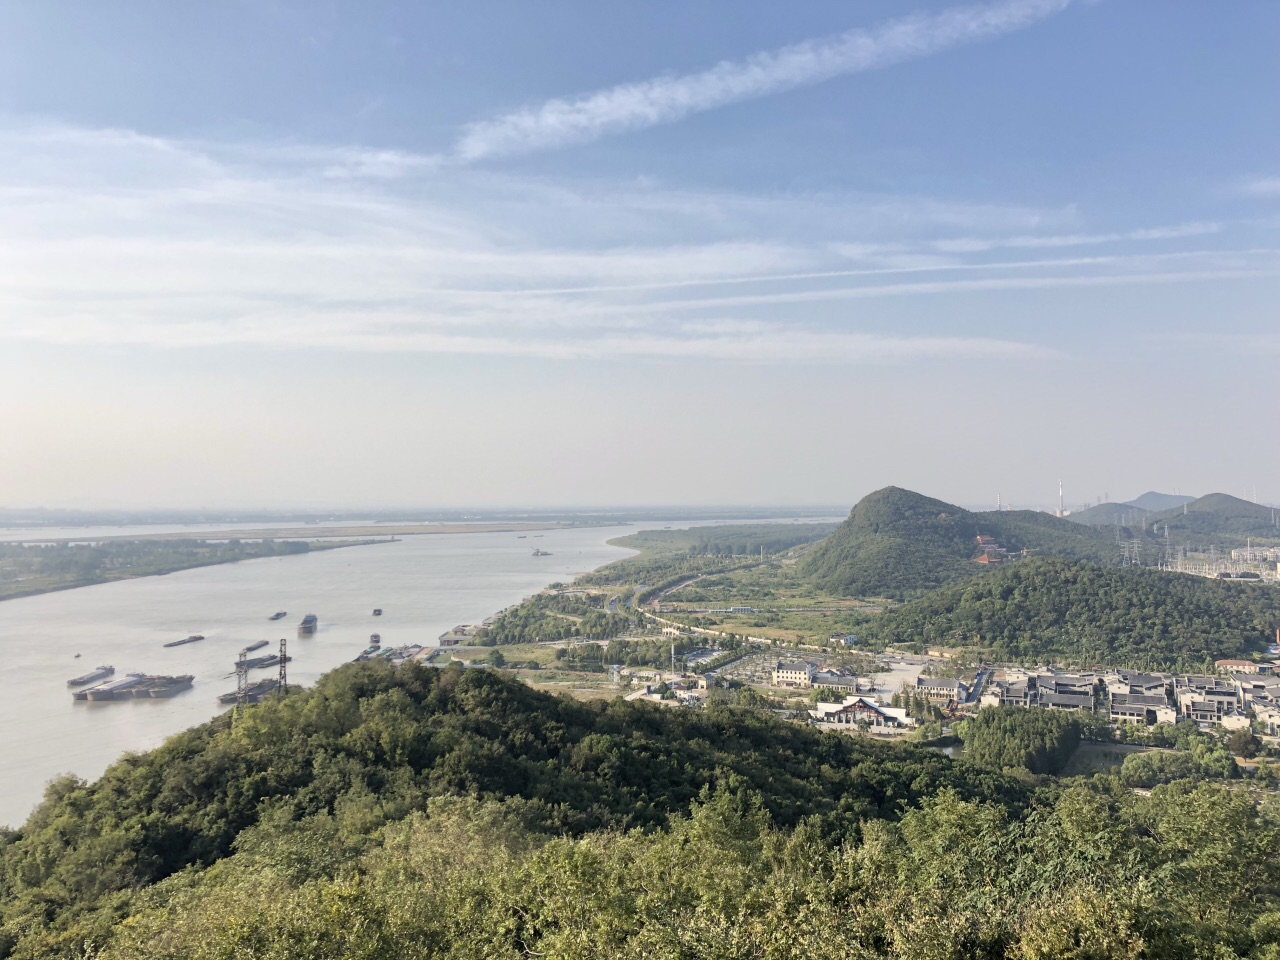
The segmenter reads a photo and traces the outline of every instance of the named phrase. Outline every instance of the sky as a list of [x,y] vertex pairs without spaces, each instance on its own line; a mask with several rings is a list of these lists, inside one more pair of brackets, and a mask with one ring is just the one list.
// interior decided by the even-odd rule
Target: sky
[[1150,488],[1280,501],[1276,376],[1280,355],[1280,5],[1268,0],[1066,0],[644,3],[228,0],[214,5],[135,0],[12,0],[0,5],[0,506],[519,506],[702,504],[845,504],[890,483],[963,504],[1052,505],[1062,479],[1068,504],[1131,498]]

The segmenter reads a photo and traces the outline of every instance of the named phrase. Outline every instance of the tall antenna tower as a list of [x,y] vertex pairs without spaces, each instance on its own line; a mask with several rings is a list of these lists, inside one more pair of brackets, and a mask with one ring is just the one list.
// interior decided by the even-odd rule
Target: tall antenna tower
[[279,642],[279,661],[278,684],[278,690],[281,697],[285,696],[288,692],[287,669],[287,639],[282,637]]
[[1057,516],[1061,518],[1061,517],[1065,516],[1064,509],[1063,482],[1060,478],[1059,483],[1059,504]]
[[247,653],[242,649],[237,659],[236,668],[237,686],[235,715],[239,716],[247,705],[248,699],[248,680]]

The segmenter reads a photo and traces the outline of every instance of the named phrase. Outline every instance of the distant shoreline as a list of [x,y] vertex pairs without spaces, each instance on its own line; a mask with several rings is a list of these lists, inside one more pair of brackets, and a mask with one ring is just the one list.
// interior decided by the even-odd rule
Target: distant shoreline
[[[370,538],[361,540],[349,540],[341,542],[310,541],[308,551],[300,553],[221,559],[211,559],[206,561],[177,565],[169,569],[147,573],[135,574],[124,572],[117,576],[103,576],[87,578],[73,582],[36,586],[28,590],[18,587],[11,593],[0,593],[0,602],[37,596],[97,585],[163,576],[186,570],[279,557],[304,556],[314,552],[340,548],[371,545],[395,542],[394,538]],[[140,538],[127,537],[123,538],[103,538],[134,540]]]
[[328,527],[319,525],[275,528],[214,529],[203,531],[172,531],[168,532],[95,536],[43,538],[35,535],[20,541],[26,543],[78,543],[116,541],[179,540],[227,541],[232,540],[327,540],[332,538],[369,537],[380,538],[425,535],[452,535],[470,533],[489,533],[547,531],[589,526],[611,526],[615,524],[530,523],[454,523],[394,525],[390,524],[372,524]]

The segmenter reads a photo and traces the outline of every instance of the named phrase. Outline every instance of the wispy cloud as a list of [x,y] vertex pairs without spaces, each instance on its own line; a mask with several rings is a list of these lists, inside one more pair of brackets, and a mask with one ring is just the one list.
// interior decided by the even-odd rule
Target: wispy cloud
[[932,247],[940,252],[957,253],[983,252],[1003,248],[1042,249],[1100,245],[1128,241],[1173,240],[1219,233],[1222,228],[1220,224],[1209,222],[1194,222],[1164,227],[1149,228],[1117,233],[1052,235],[1003,237],[974,237],[946,239],[933,242]]
[[739,61],[724,61],[704,71],[620,85],[570,99],[556,99],[467,126],[454,147],[454,158],[467,162],[585,142],[608,135],[674,122],[693,114],[919,58],[957,46],[1000,36],[1025,28],[1066,8],[1072,0],[1008,0],[997,4],[953,8],[934,15],[919,14],[826,38],[811,40],[754,55]]
[[1261,177],[1248,180],[1242,184],[1240,188],[1241,192],[1247,195],[1257,197],[1280,197],[1280,177]]
[[[907,197],[846,195],[762,195],[666,190],[650,185],[573,184],[454,167],[441,177],[391,178],[362,150],[173,142],[116,131],[0,129],[0,340],[190,348],[233,345],[547,358],[654,357],[775,362],[879,363],[944,358],[1023,360],[1047,357],[1034,325],[994,304],[995,321],[953,322],[955,312],[986,309],[979,297],[995,291],[1008,298],[1039,289],[1206,281],[1280,274],[1275,250],[1183,250],[1176,239],[1211,232],[1205,224],[1090,233],[1078,212]],[[1071,246],[1082,237],[1124,243],[1104,256],[992,258],[984,250],[1006,246]],[[959,228],[969,237],[994,237],[987,248],[939,252],[936,244]]]

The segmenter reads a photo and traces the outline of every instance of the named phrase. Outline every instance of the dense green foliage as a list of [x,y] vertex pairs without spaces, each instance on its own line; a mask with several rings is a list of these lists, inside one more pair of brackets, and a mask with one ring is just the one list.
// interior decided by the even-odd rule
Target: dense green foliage
[[633,610],[622,606],[616,613],[604,609],[606,599],[604,595],[578,592],[537,594],[518,605],[502,612],[478,632],[475,642],[480,645],[501,645],[563,640],[572,638],[609,639],[641,626],[639,615]]
[[967,761],[995,769],[1020,768],[1036,774],[1058,774],[1065,768],[1079,744],[1082,732],[1082,721],[1076,714],[1058,710],[1005,707],[983,707],[974,718],[960,724],[960,733],[965,744],[965,757]]
[[1139,568],[1108,568],[1053,559],[1018,562],[979,580],[953,585],[884,613],[862,630],[863,638],[882,643],[921,643],[980,647],[1000,659],[1031,663],[1046,658],[1069,662],[1150,667],[1201,667],[1206,660],[1244,656],[1261,651],[1280,625],[1280,590],[1265,586],[1233,583]]
[[311,550],[348,545],[344,543],[312,543],[294,540],[238,541],[215,541],[167,539],[146,540],[109,540],[93,543],[0,543],[0,600],[122,579],[168,573],[189,568],[266,557],[301,554]]
[[1280,955],[1279,832],[1274,804],[1259,810],[1249,796],[1219,788],[1178,784],[1141,798],[1126,790],[1072,788],[1024,815],[994,803],[967,801],[945,789],[896,821],[873,820],[847,836],[830,837],[810,823],[784,829],[772,821],[752,794],[734,789],[710,793],[661,833],[602,831],[576,837],[550,837],[529,827],[523,805],[440,799],[370,839],[336,817],[270,821],[246,833],[236,855],[209,871],[180,875],[131,899],[126,920],[98,935],[107,942],[100,956],[122,960],[294,960],[440,958],[461,960],[690,958],[694,960],[945,960],[1103,960],[1233,958],[1273,960]]
[[[1021,786],[924,750],[885,746],[782,722],[763,712],[718,705],[703,711],[670,710],[622,701],[583,703],[550,696],[488,671],[365,663],[348,665],[325,676],[315,688],[250,708],[232,727],[227,716],[177,735],[156,750],[120,759],[93,785],[66,778],[52,785],[45,801],[19,831],[0,840],[0,898],[4,935],[68,946],[96,936],[131,909],[131,892],[189,868],[205,868],[245,845],[264,820],[282,829],[331,817],[363,836],[424,807],[432,796],[464,795],[485,799],[516,798],[529,829],[577,834],[599,829],[660,828],[692,803],[707,784],[732,783],[760,794],[771,820],[788,827],[813,817],[824,831],[853,832],[863,820],[895,816],[945,787],[1021,809]],[[341,843],[321,840],[301,830],[288,856],[295,862],[339,856]],[[18,956],[48,955],[24,946]]]
[[1231,779],[1239,776],[1239,768],[1229,752],[1219,743],[1206,737],[1176,751],[1150,751],[1131,754],[1124,759],[1120,773],[1121,780],[1129,787],[1150,787],[1179,780]]
[[981,554],[975,538],[980,535],[991,537],[1012,556],[1026,553],[1110,563],[1117,557],[1114,543],[1107,533],[1034,511],[976,513],[899,488],[890,487],[865,496],[836,531],[812,549],[800,563],[800,571],[828,593],[850,596],[880,596],[901,599],[983,573],[985,568],[973,561]]

